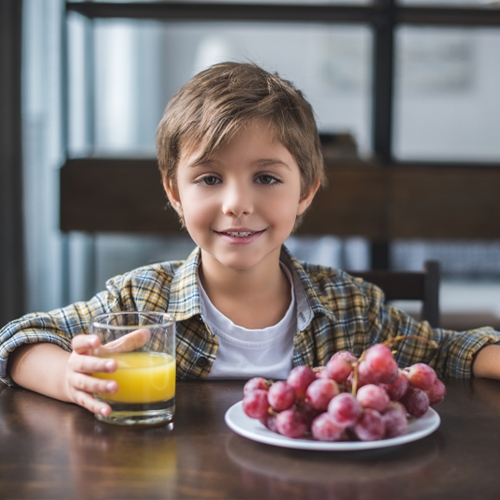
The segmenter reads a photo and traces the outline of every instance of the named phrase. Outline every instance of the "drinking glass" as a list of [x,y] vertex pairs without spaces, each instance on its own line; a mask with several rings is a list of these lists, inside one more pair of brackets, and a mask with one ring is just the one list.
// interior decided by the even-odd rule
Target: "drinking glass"
[[165,313],[153,312],[118,312],[101,314],[94,317],[91,324],[91,333],[97,335],[101,341],[101,346],[93,352],[96,356],[115,359],[118,366],[116,371],[112,373],[99,372],[93,373],[95,377],[108,380],[115,380],[119,385],[116,393],[98,393],[93,396],[110,405],[112,409],[110,416],[94,415],[101,421],[126,426],[153,426],[167,424],[172,427],[175,411],[175,322],[171,316]]

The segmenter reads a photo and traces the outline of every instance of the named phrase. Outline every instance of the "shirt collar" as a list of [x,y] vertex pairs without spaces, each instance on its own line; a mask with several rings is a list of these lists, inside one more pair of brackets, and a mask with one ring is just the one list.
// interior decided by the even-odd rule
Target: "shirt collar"
[[281,251],[280,259],[290,270],[293,276],[297,306],[297,326],[300,331],[304,331],[308,326],[316,313],[330,317],[333,321],[335,319],[333,312],[325,307],[319,297],[319,291],[317,287],[311,280],[307,272],[302,265],[289,251],[284,244]]
[[[171,283],[169,303],[167,312],[172,314],[176,321],[182,321],[201,314],[201,305],[197,277],[201,254],[200,248],[196,247],[185,261],[177,270]],[[317,288],[300,262],[293,256],[283,244],[280,256],[281,260],[291,272],[294,284],[297,309],[297,326],[300,331],[305,330],[312,320],[316,313],[325,315],[334,319],[332,311],[325,308],[319,297]]]
[[176,271],[170,286],[170,294],[168,308],[167,312],[171,314],[177,321],[183,321],[195,315],[201,314],[200,298],[197,280],[198,270],[201,254],[200,248],[196,247],[182,265]]

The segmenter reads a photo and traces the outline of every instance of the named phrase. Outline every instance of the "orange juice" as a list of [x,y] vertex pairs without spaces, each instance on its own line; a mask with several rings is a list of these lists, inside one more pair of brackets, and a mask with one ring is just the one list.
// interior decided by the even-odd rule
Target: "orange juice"
[[119,387],[116,393],[97,393],[99,399],[110,402],[143,404],[169,400],[175,397],[175,359],[170,355],[164,353],[150,352],[107,353],[104,357],[115,359],[118,364],[117,370],[112,373],[97,372],[92,375],[98,378],[117,381]]

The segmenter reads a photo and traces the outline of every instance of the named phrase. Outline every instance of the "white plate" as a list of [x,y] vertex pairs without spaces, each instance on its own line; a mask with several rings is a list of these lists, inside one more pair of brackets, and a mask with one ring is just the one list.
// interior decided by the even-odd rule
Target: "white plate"
[[288,438],[271,431],[258,421],[247,416],[242,409],[242,402],[240,401],[228,409],[225,416],[226,423],[232,430],[242,436],[255,441],[275,446],[299,449],[333,451],[351,451],[390,447],[399,445],[420,439],[430,434],[440,426],[440,416],[431,408],[421,417],[409,423],[406,433],[398,437],[376,441],[322,442],[306,438],[300,439]]

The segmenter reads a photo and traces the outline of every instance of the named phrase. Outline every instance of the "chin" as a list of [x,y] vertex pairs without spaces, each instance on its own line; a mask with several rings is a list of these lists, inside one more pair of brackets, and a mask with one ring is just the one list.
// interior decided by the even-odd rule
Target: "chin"
[[258,263],[256,262],[249,262],[247,259],[244,263],[240,260],[233,260],[227,261],[219,261],[224,267],[237,271],[242,271],[240,272],[246,271],[253,268]]

